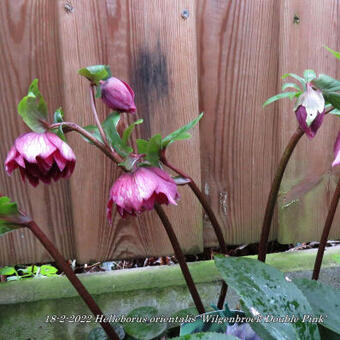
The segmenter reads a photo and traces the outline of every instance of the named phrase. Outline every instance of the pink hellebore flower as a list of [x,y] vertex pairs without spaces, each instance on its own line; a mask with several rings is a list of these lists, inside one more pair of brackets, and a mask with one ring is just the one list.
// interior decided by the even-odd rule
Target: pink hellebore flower
[[332,167],[336,166],[340,164],[340,131],[339,133],[336,140],[334,147],[334,150],[335,158],[332,164]]
[[136,113],[136,107],[134,101],[134,92],[127,83],[118,79],[113,76],[105,81],[100,81],[101,87],[102,98],[106,105],[112,109],[116,111],[121,112]]
[[5,161],[5,170],[10,176],[16,168],[19,168],[23,181],[27,177],[30,183],[35,187],[39,184],[39,179],[45,183],[50,183],[52,178],[56,181],[61,177],[66,178],[70,178],[75,166],[76,158],[71,148],[55,134],[50,132],[38,133],[32,131],[21,136],[16,139],[14,145],[10,150]]
[[307,89],[298,99],[296,105],[295,113],[301,129],[306,133],[309,138],[313,138],[316,134],[317,131],[323,122],[325,110],[325,101],[322,94],[321,90],[314,90],[309,82],[307,84]]
[[141,167],[133,172],[121,175],[115,182],[110,191],[110,199],[107,206],[107,217],[110,222],[112,218],[112,212],[113,202],[117,205],[118,212],[124,219],[128,214],[135,215],[147,210],[152,210],[155,203],[164,204],[168,204],[170,203],[176,205],[176,201],[179,197],[176,184],[172,178],[164,171],[156,167]]

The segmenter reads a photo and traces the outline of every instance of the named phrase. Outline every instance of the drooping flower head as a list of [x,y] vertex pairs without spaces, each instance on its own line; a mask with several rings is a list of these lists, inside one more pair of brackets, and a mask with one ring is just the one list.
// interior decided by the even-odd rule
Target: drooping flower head
[[306,133],[309,138],[313,138],[318,130],[322,123],[324,118],[325,108],[325,101],[322,94],[321,90],[314,90],[311,84],[307,82],[307,89],[304,93],[300,95],[296,104],[295,114],[299,123],[300,128]]
[[152,210],[155,203],[164,204],[172,204],[177,205],[176,201],[179,197],[176,185],[174,181],[166,172],[159,168],[155,167],[138,167],[135,171],[123,174],[115,182],[110,191],[110,198],[107,207],[107,217],[109,221],[111,221],[113,204],[116,203],[119,214],[124,218],[128,215],[135,215],[147,210]]
[[334,167],[340,164],[340,130],[339,132],[334,145],[334,153],[335,157],[333,163],[332,162],[332,167]]
[[112,109],[116,111],[121,112],[136,113],[136,106],[134,102],[134,93],[130,86],[125,82],[114,77],[111,77],[105,81],[100,81],[101,90],[102,98],[106,105]]
[[53,133],[49,132],[40,133],[30,132],[20,136],[15,140],[14,145],[10,150],[5,161],[5,170],[10,176],[16,168],[19,168],[23,181],[27,177],[28,180],[34,187],[38,185],[40,180],[46,183],[50,183],[53,178],[56,182],[60,177],[69,178],[73,172],[75,166],[76,158],[71,148],[61,139]]

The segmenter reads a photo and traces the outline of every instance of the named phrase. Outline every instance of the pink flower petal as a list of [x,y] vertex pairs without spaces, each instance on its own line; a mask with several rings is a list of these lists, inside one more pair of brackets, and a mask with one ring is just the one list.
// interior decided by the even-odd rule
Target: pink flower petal
[[56,147],[51,143],[49,141],[45,133],[39,133],[31,132],[26,134],[25,134],[16,139],[15,146],[18,152],[30,163],[36,163],[36,157],[39,156],[42,158],[47,158],[56,151]]
[[60,156],[69,161],[75,161],[76,159],[76,157],[73,151],[67,143],[66,143],[59,137],[56,134],[48,132],[47,131],[46,135],[49,141],[59,150]]

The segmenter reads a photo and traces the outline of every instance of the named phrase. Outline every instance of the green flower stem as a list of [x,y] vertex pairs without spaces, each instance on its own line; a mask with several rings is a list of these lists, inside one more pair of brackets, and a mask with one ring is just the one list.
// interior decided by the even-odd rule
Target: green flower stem
[[[91,311],[94,315],[99,317],[104,315],[92,297],[78,278],[54,245],[48,238],[33,220],[26,225],[32,232],[40,241],[44,247],[54,259],[59,267],[65,274],[73,286],[87,305]],[[99,321],[102,327],[110,339],[119,340],[118,336],[112,327],[109,323],[104,321]]]
[[91,107],[95,120],[97,126],[100,134],[104,143],[109,150],[112,150],[112,148],[107,139],[105,133],[103,129],[100,121],[98,115],[96,108],[95,99],[95,85],[90,84],[90,99]]
[[108,149],[103,143],[99,141],[90,133],[75,123],[71,122],[60,122],[62,123],[57,123],[49,125],[48,128],[51,129],[55,129],[61,126],[64,128],[64,132],[66,133],[72,131],[78,132],[80,134],[89,140],[98,148],[108,157],[113,161],[118,164],[124,161],[122,157],[112,149]]
[[289,142],[284,151],[279,164],[272,184],[270,193],[268,198],[261,234],[258,253],[258,260],[265,262],[267,250],[267,244],[269,236],[273,214],[280,186],[283,176],[285,170],[292,153],[299,140],[303,136],[304,132],[299,126],[292,136]]
[[[179,175],[189,180],[188,184],[191,189],[198,199],[204,209],[210,220],[216,235],[222,253],[227,254],[227,249],[223,234],[222,229],[212,209],[205,196],[199,188],[193,179],[189,176],[169,163],[165,155],[165,151],[164,149],[161,155],[161,159],[162,163],[175,172]],[[226,283],[223,281],[220,293],[217,306],[219,309],[223,309],[224,302],[228,287]]]
[[205,313],[205,310],[203,304],[199,295],[196,287],[191,275],[184,256],[175,233],[169,220],[163,209],[160,205],[156,203],[155,205],[155,209],[166,231],[175,253],[176,258],[178,261],[182,272],[186,282],[191,295],[193,299],[198,312],[201,314]]
[[320,272],[323,257],[329,234],[340,197],[340,180],[339,180],[330,205],[325,223],[320,241],[316,258],[314,265],[314,271],[313,269],[312,279],[317,280],[318,280]]

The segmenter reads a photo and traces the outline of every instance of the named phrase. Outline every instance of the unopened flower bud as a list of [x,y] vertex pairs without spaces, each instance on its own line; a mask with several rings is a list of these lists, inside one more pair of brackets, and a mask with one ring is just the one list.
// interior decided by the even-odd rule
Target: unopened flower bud
[[103,100],[107,106],[116,111],[121,112],[136,113],[136,107],[134,101],[134,92],[127,83],[114,77],[112,77],[104,81],[100,81],[101,91]]

